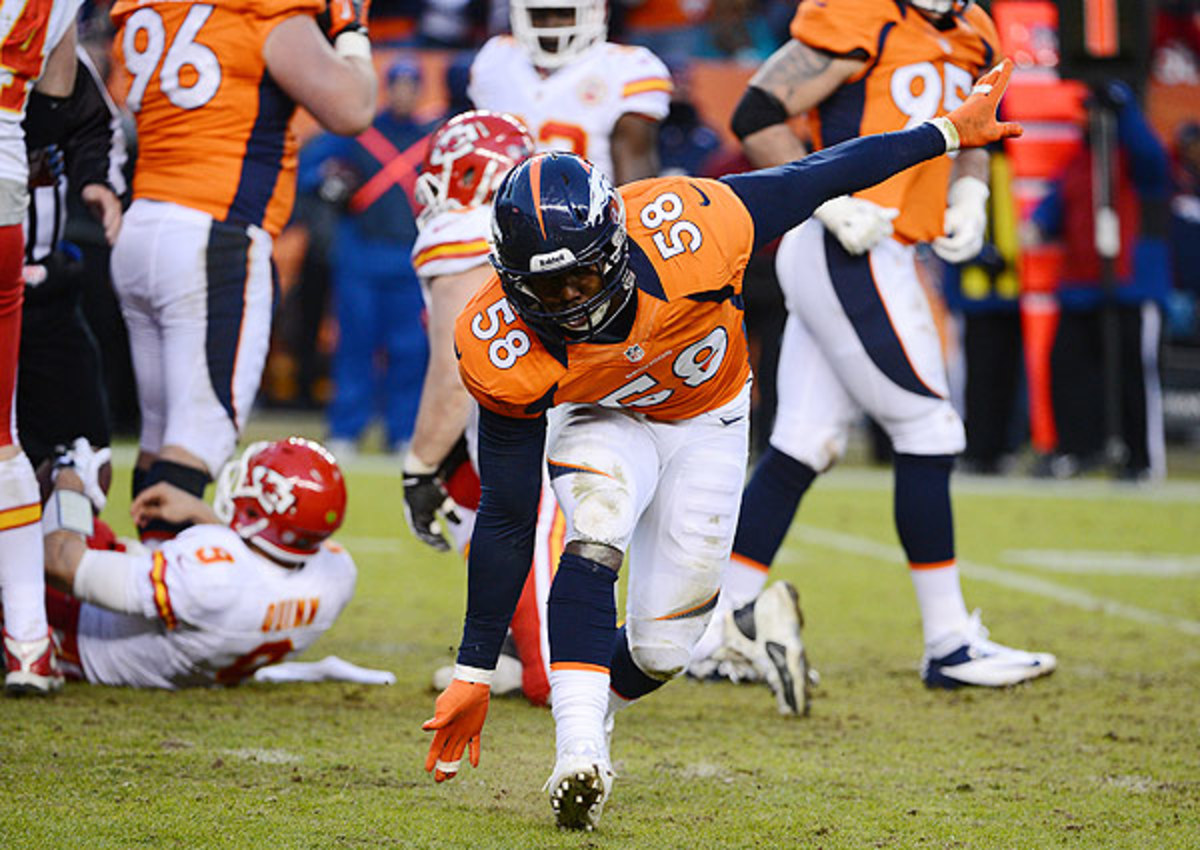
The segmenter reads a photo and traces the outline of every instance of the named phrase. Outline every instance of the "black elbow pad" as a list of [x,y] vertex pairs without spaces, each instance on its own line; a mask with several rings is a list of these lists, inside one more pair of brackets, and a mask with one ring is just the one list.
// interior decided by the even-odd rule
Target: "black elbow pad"
[[66,134],[71,97],[53,97],[33,90],[30,95],[24,121],[26,144],[29,149],[36,149],[63,142]]
[[783,103],[772,94],[751,84],[745,91],[736,107],[731,120],[731,130],[739,140],[768,127],[786,122],[789,116]]

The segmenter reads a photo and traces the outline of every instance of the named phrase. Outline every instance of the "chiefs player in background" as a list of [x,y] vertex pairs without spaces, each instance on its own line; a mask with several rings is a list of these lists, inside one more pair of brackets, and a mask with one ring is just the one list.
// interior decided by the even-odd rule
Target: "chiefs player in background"
[[0,588],[4,618],[5,693],[45,695],[61,687],[62,679],[54,656],[45,615],[41,535],[41,501],[35,473],[19,442],[13,413],[22,317],[24,237],[22,228],[29,202],[29,168],[22,124],[31,90],[61,101],[71,95],[75,81],[75,16],[80,4],[75,0],[45,0],[4,6],[4,28],[0,41],[5,78],[0,86]]
[[67,674],[90,683],[171,689],[220,684],[235,685],[262,667],[301,653],[332,625],[353,595],[357,570],[348,552],[328,539],[340,527],[345,513],[346,489],[340,469],[324,446],[295,436],[281,441],[252,444],[237,461],[230,461],[220,475],[213,506],[165,481],[144,489],[130,506],[136,525],[163,519],[186,529],[152,553],[88,549],[91,519],[99,460],[82,437],[55,467],[55,498],[65,506],[62,523],[45,537],[46,573],[52,586],[49,609]]
[[[789,312],[779,357],[778,406],[770,442],[745,491],[732,560],[722,587],[722,603],[733,606],[755,598],[804,494],[817,476],[833,465],[845,448],[848,430],[865,409],[890,435],[894,452],[894,519],[909,565],[924,628],[923,681],[931,687],[1010,685],[1054,671],[1055,656],[1014,650],[989,641],[977,615],[966,612],[956,565],[949,483],[954,458],[966,445],[963,424],[949,401],[946,369],[936,328],[917,274],[914,245],[925,242],[947,263],[972,259],[983,245],[988,194],[986,151],[973,150],[929,161],[867,189],[830,200],[781,241],[776,268]],[[809,113],[816,147],[823,148],[856,136],[899,130],[950,112],[964,101],[978,75],[995,61],[998,41],[992,21],[982,9],[962,0],[828,0],[800,5],[791,26],[792,37],[756,73],[733,115],[733,128],[752,163],[761,168],[802,158],[805,148],[785,122],[790,116]],[[696,651],[702,658],[719,639],[711,633]]]
[[[465,749],[476,766],[496,662],[532,557],[544,463],[566,518],[566,542],[548,600],[556,763],[546,787],[560,827],[594,828],[614,780],[608,740],[615,711],[682,673],[711,616],[735,531],[748,448],[750,375],[741,304],[742,275],[753,250],[797,225],[831,197],[860,189],[948,151],[982,145],[1021,132],[1018,126],[997,124],[994,111],[1013,67],[1009,64],[986,75],[962,107],[907,130],[854,140],[804,160],[718,180],[678,177],[643,180],[617,191],[598,169],[571,153],[536,154],[509,172],[493,200],[493,277],[476,293],[456,322],[455,343],[463,382],[480,406],[478,451],[482,493],[469,553],[467,610],[455,674],[424,727],[435,732],[424,766],[440,781],[456,775]],[[625,624],[618,630],[614,588],[627,551],[630,567]],[[764,625],[755,638],[789,653],[800,648]]]
[[[366,130],[374,115],[377,84],[366,33],[367,0],[326,4],[321,0],[231,0],[219,4],[165,0],[119,0],[114,6],[116,60],[126,72],[125,104],[136,115],[138,138],[133,200],[112,255],[113,280],[129,333],[142,422],[132,493],[164,480],[198,496],[232,452],[258,389],[268,347],[273,293],[272,241],[289,217],[295,194],[297,141],[289,125],[297,104],[304,106],[327,130],[350,135]],[[140,531],[147,538],[168,538],[176,529],[158,520]]]
[[468,95],[474,107],[513,114],[528,128],[540,150],[567,150],[587,158],[617,185],[658,175],[657,125],[668,113],[672,85],[667,67],[646,48],[617,45],[607,41],[606,6],[604,0],[510,0],[510,35],[492,37],[472,62]]
[[[418,219],[419,235],[413,249],[413,261],[426,300],[430,355],[404,477],[405,517],[416,538],[440,551],[448,550],[452,541],[461,552],[468,544],[479,495],[478,477],[469,459],[475,448],[474,405],[459,379],[453,342],[454,322],[470,298],[490,276],[488,236],[493,193],[508,170],[533,152],[535,144],[526,129],[511,116],[478,109],[454,116],[433,134],[417,183],[417,198],[423,209]],[[520,688],[533,704],[544,704],[548,697],[548,637],[543,612],[554,566],[561,551],[563,520],[552,491],[545,485],[539,509],[538,541],[530,574],[513,619],[511,653],[507,641],[493,685],[494,693],[505,694]],[[434,686],[440,690],[448,686],[454,667],[442,667],[434,675]]]

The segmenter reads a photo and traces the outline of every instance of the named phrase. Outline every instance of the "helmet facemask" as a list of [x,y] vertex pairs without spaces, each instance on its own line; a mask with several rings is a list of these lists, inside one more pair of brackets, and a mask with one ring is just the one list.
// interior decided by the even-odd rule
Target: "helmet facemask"
[[[584,342],[593,339],[612,323],[631,299],[634,289],[634,275],[628,268],[628,247],[623,245],[609,252],[605,259],[574,263],[565,269],[543,274],[513,275],[499,269],[503,288],[511,304],[529,325],[570,342]],[[551,308],[537,293],[568,273],[588,269],[602,281],[599,289],[585,300],[565,308]],[[625,239],[623,229],[619,239]]]
[[507,172],[534,151],[535,143],[522,124],[510,115],[483,110],[473,110],[453,116],[432,135],[415,187],[415,197],[421,208],[418,219],[422,225],[429,219],[443,212],[470,209],[490,202],[496,189]]
[[213,507],[217,517],[246,541],[281,563],[299,566],[319,550],[320,546],[342,523],[346,499],[344,481],[333,456],[320,444],[296,436],[278,442],[257,442],[248,447],[237,460],[228,462],[219,473]]
[[[593,45],[607,37],[605,0],[510,0],[510,23],[513,36],[529,55],[534,65],[551,71],[571,62]],[[573,13],[572,22],[547,25],[543,19],[551,10]]]
[[[525,322],[544,335],[575,343],[593,339],[612,323],[634,294],[634,276],[628,267],[628,241],[623,200],[603,174],[579,158],[564,154],[541,155],[541,162],[527,161],[530,168],[515,169],[499,190],[499,196],[508,196],[508,202],[498,202],[493,211],[493,250],[491,258],[509,302]],[[542,176],[553,188],[544,210],[526,208],[519,211],[511,206],[513,194],[525,197],[526,187],[518,189],[512,185],[541,170],[542,162],[548,169],[565,168],[557,177]],[[560,294],[569,285],[585,296],[564,307]],[[566,195],[556,195],[553,187],[564,178],[572,187]],[[513,232],[505,232],[500,221],[507,221]],[[525,173],[519,180],[514,177],[519,170]],[[588,276],[600,286],[586,282]]]
[[910,5],[935,17],[940,21],[950,22],[955,14],[961,14],[970,6],[973,0],[908,0]]

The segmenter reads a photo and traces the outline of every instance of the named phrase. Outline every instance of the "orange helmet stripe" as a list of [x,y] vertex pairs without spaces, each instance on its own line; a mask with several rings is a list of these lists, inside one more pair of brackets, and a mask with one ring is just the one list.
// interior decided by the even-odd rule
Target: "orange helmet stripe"
[[530,164],[530,177],[531,191],[533,203],[537,213],[537,219],[543,238],[548,238],[544,224],[540,202],[540,173],[543,157],[535,157]]

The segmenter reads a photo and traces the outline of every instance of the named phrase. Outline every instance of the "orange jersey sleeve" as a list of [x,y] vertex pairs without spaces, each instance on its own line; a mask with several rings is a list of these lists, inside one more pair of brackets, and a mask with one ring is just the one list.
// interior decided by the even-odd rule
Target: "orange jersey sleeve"
[[633,410],[661,420],[687,419],[733,400],[750,376],[743,322],[742,277],[753,247],[753,222],[733,191],[718,181],[678,177],[640,181],[620,188],[626,205],[630,244],[629,266],[636,278],[636,315],[626,339],[616,343],[565,343],[541,339],[514,313],[496,277],[476,294],[456,322],[456,346],[463,383],[480,404],[503,415],[532,418],[557,403],[580,402]]
[[[939,30],[915,9],[887,0],[803,0],[792,23],[792,36],[818,49],[844,55],[854,53],[867,60],[865,68],[822,102],[809,117],[817,147],[826,147],[857,136],[902,130],[951,111],[964,101],[977,77],[1000,60],[996,30],[987,13],[976,5],[955,18],[955,27]],[[909,169],[856,195],[901,212],[894,224],[896,235],[908,242],[929,241],[942,233],[947,186],[953,160],[940,156]]]
[[219,0],[209,3],[119,0],[111,13],[116,26],[115,57],[127,74],[126,104],[136,116],[139,148],[134,180],[134,197],[169,201],[206,212],[216,219],[259,226],[275,236],[290,216],[295,192],[297,140],[291,126],[296,105],[268,75],[262,47],[272,28],[293,15],[314,15],[324,7],[324,0]]

